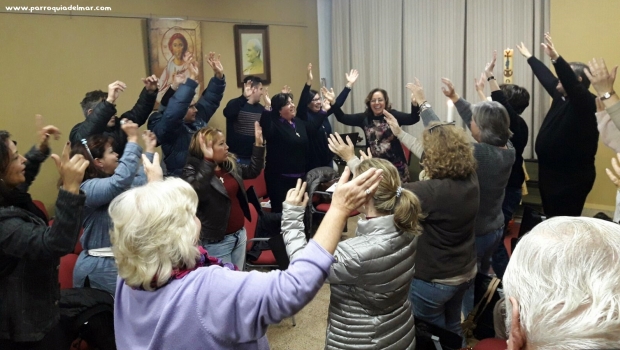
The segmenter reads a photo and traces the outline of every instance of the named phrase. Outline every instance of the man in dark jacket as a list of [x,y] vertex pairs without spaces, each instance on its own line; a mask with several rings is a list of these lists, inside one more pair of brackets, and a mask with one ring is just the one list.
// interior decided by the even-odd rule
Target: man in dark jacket
[[92,91],[87,93],[81,103],[84,115],[86,119],[82,122],[75,125],[70,132],[70,140],[72,144],[79,144],[82,140],[94,135],[102,134],[110,137],[114,139],[113,150],[121,157],[127,142],[126,135],[121,129],[120,120],[124,118],[128,119],[141,126],[146,122],[154,107],[158,91],[156,76],[153,75],[142,79],[145,87],[141,92],[138,100],[132,109],[122,114],[120,118],[116,116],[117,112],[115,102],[121,93],[127,87],[122,81],[115,81],[108,86],[108,93],[98,90]]
[[190,76],[184,83],[177,85],[179,81],[175,79],[175,81],[162,99],[162,106],[169,100],[165,109],[153,114],[148,123],[148,128],[154,132],[161,147],[164,155],[164,162],[166,166],[166,171],[169,176],[180,176],[188,154],[188,150],[193,134],[201,128],[205,127],[219,106],[226,86],[222,67],[219,57],[212,53],[207,58],[208,63],[214,71],[214,76],[210,81],[197,103],[191,104],[198,84],[196,80],[198,70],[194,63],[190,69]]

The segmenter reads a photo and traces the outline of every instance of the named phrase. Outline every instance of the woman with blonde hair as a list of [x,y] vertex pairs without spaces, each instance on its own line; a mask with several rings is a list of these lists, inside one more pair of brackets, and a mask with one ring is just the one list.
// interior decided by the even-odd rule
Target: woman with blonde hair
[[[303,308],[316,294],[323,284],[334,261],[333,255],[350,211],[362,205],[377,188],[381,174],[381,170],[371,169],[348,182],[349,174],[345,171],[334,194],[331,206],[316,234],[299,256],[292,260],[287,270],[267,273],[232,271],[232,266],[208,255],[198,244],[201,233],[200,222],[195,215],[200,198],[188,183],[176,177],[161,181],[161,167],[146,161],[145,168],[150,182],[145,186],[128,191],[116,198],[110,206],[109,212],[114,224],[111,234],[119,276],[115,298],[114,323],[118,349],[268,349],[269,345],[265,335],[268,326],[294,314]],[[160,176],[152,176],[151,171],[158,168]]]
[[[372,195],[368,192],[367,200],[356,209],[365,214],[365,219],[359,219],[355,237],[339,243],[334,254],[337,262],[332,265],[327,281],[330,285],[331,292],[325,348],[332,349],[386,348],[415,349],[415,333],[414,320],[408,298],[409,285],[414,275],[414,263],[418,238],[420,234],[421,205],[417,197],[410,190],[403,189],[397,168],[385,159],[369,159],[361,162],[355,171],[362,173],[371,168],[381,169],[383,173],[376,192]],[[308,197],[305,192],[306,184],[298,180],[297,188],[290,190],[283,207],[282,232],[288,254],[293,259],[302,254],[306,243],[302,218]]]
[[197,214],[202,226],[200,238],[201,245],[213,256],[220,258],[225,262],[232,263],[242,270],[244,266],[247,237],[244,225],[244,218],[250,219],[250,214],[246,192],[243,180],[257,178],[264,166],[265,149],[263,145],[262,130],[258,122],[255,122],[255,142],[250,165],[238,164],[234,154],[228,152],[225,135],[218,129],[211,127],[203,128],[193,135],[190,143],[188,159],[182,174],[182,179],[186,180],[194,189],[198,195],[199,200]]

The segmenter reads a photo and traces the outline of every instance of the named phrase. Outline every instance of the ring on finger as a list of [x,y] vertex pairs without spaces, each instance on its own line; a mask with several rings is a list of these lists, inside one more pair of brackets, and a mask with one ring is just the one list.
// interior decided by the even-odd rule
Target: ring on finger
[[371,193],[370,189],[366,189],[365,191],[366,195],[370,195]]

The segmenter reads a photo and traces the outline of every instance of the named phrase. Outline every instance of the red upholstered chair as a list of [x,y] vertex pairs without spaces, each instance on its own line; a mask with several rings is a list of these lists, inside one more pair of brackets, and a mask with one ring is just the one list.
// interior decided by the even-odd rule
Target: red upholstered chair
[[[256,194],[258,198],[261,202],[268,202],[268,197],[266,183],[264,175],[264,169],[260,172],[259,176],[254,179],[247,179],[243,181],[246,191],[253,186]],[[263,210],[268,209],[265,211],[270,211],[270,208],[264,208],[263,206]]]
[[[73,273],[75,265],[80,253],[83,249],[80,242],[81,237],[83,233],[83,229],[82,229],[75,247],[74,251],[60,258],[59,273],[59,281],[61,289],[66,289],[73,288]],[[53,219],[50,224],[53,223]]]
[[[255,237],[259,218],[257,210],[253,205],[249,205],[251,221],[245,220],[245,227],[247,235],[247,239],[246,252],[250,250],[254,242],[263,241],[270,241],[269,237],[259,238]],[[279,265],[271,249],[267,250],[263,250],[258,258],[252,262],[246,261],[244,268],[239,267],[240,270],[248,270],[254,268],[259,268],[278,269]],[[292,319],[293,326],[296,326],[296,322],[293,314]]]
[[45,206],[41,201],[37,200],[33,200],[32,202],[44,213],[48,221],[50,220],[50,218],[47,210]]
[[507,349],[507,345],[506,340],[502,339],[492,338],[486,338],[488,339],[484,339],[479,342],[474,346],[474,350],[503,350]]
[[[318,191],[314,191],[312,194],[312,203],[307,207],[310,211],[308,227],[308,236],[313,238],[314,232],[313,233],[314,226],[313,222],[314,220],[314,216],[317,215],[321,217],[321,220],[325,216],[330,207],[331,203],[322,203],[319,196],[325,196],[331,198],[332,193],[328,192]],[[353,210],[349,215],[349,217],[356,216],[360,214],[357,210]],[[347,227],[345,224],[344,232],[347,232]]]
[[408,165],[410,164],[411,156],[411,152],[405,145],[401,143],[401,146],[403,150],[405,156],[406,164]]

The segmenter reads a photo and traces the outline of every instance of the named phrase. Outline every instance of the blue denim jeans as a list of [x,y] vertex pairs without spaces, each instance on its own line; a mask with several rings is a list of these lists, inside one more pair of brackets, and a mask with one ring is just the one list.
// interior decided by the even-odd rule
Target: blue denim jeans
[[231,262],[235,265],[242,271],[244,268],[246,253],[247,234],[245,228],[239,229],[239,231],[226,235],[223,240],[216,243],[207,243],[202,245],[207,251],[209,255],[222,259],[225,262]]
[[[512,220],[513,216],[517,209],[522,199],[522,188],[513,188],[507,187],[505,190],[505,198],[502,206],[505,222],[505,228],[507,228],[510,220]],[[502,279],[508,263],[509,261],[508,253],[504,245],[503,239],[502,238],[498,244],[497,248],[493,254],[491,263],[494,271],[498,278]]]
[[[490,259],[498,244],[502,239],[504,230],[503,226],[483,236],[477,236],[475,242],[476,246],[477,260],[478,273],[488,274],[490,267]],[[463,301],[462,311],[465,319],[474,307],[474,284],[472,284],[465,294]]]
[[464,294],[471,284],[473,286],[473,279],[467,282],[454,286],[437,283],[429,282],[414,278],[410,286],[409,299],[412,305],[412,311],[415,318],[419,319],[450,331],[463,337],[461,325],[461,314],[460,309],[463,299]]

